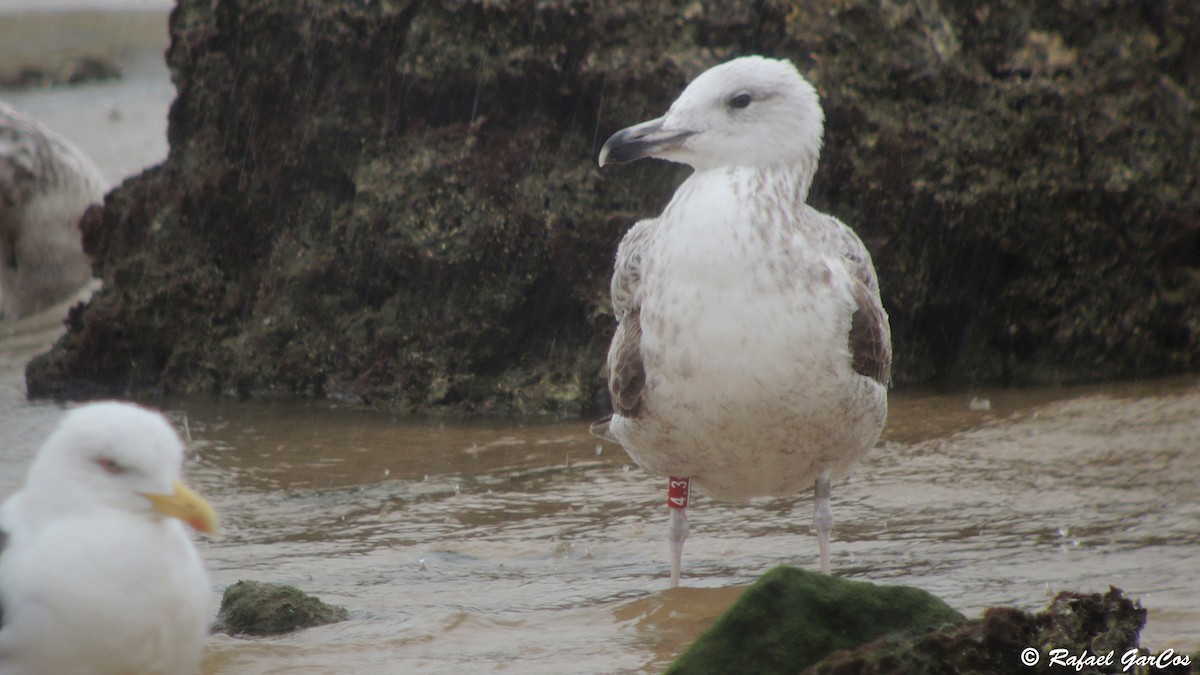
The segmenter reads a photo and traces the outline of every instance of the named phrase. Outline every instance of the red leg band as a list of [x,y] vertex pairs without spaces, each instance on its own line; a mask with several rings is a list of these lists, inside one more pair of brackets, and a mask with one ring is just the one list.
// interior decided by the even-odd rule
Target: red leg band
[[689,504],[690,490],[690,478],[669,477],[669,487],[667,505],[672,508],[687,508]]

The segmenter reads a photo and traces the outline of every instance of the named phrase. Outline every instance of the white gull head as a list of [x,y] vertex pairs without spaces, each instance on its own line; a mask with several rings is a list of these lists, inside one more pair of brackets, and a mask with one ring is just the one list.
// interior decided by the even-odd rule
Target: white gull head
[[822,142],[824,117],[816,91],[790,61],[749,56],[735,59],[707,70],[690,83],[664,116],[619,131],[606,142],[599,155],[599,164],[628,162],[645,157],[653,157],[690,165],[698,171],[724,166],[801,166],[810,177],[815,170]]
[[0,559],[0,603],[4,621],[0,629],[0,670],[7,675],[47,673],[194,673],[199,667],[210,620],[211,583],[199,555],[182,523],[211,534],[218,526],[211,506],[180,481],[185,445],[162,414],[128,403],[106,402],[86,405],[68,412],[38,452],[23,488],[0,505],[0,530],[5,541]]
[[153,520],[174,517],[202,532],[214,532],[217,526],[211,507],[179,480],[185,451],[180,437],[160,413],[133,404],[118,402],[101,402],[86,405],[70,411],[43,445],[32,465],[22,494],[27,516],[25,522],[39,527],[48,520],[110,509]]

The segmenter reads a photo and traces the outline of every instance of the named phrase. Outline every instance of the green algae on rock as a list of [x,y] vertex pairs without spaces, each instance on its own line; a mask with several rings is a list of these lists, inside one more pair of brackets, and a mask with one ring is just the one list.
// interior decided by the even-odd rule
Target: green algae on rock
[[920,589],[902,586],[889,586],[845,579],[788,566],[779,566],[769,571],[747,590],[742,597],[667,670],[667,674],[740,673],[799,673],[833,651],[852,648],[888,633],[901,632],[920,633],[948,623],[957,623],[965,620],[961,614],[939,599]]
[[[1147,611],[1113,587],[1105,594],[1058,593],[1045,611],[1032,613],[1009,607],[990,607],[981,618],[968,620],[937,598],[919,589],[847,580],[782,565],[766,573],[667,670],[668,674],[743,673],[827,675],[855,675],[972,673],[1002,675],[1015,672],[1052,673],[1064,669],[1049,662],[1053,656],[1090,654],[1111,659],[1115,667],[1082,668],[1086,673],[1119,672],[1124,663],[1150,654],[1138,644]],[[1183,675],[1193,672],[1189,657],[1181,656],[1155,672]],[[1030,649],[1036,652],[1037,663],[1024,663]]]
[[214,631],[235,635],[274,635],[346,620],[350,616],[345,608],[330,605],[292,586],[284,584],[242,580],[226,588],[223,595]]

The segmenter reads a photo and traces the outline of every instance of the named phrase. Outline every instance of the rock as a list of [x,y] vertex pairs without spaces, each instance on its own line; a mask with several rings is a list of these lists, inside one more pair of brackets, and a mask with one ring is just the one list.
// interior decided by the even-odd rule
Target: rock
[[[1016,672],[1051,673],[1068,667],[1049,664],[1052,650],[1065,650],[1065,655],[1110,657],[1115,667],[1083,668],[1082,672],[1119,672],[1127,661],[1150,653],[1139,646],[1139,637],[1146,620],[1146,610],[1113,587],[1106,594],[1059,593],[1044,612],[1031,613],[1008,607],[996,607],[969,621],[942,601],[920,589],[847,580],[782,565],[766,573],[667,670],[667,674],[754,673],[825,675],[854,675],[971,673],[1003,675]],[[1191,657],[1179,657],[1157,672],[1181,674],[1191,673]],[[1029,668],[1020,661],[1023,649],[1037,649],[1038,664]]]
[[742,597],[667,670],[667,674],[738,673],[798,673],[838,649],[849,649],[889,633],[920,633],[945,624],[965,621],[961,614],[924,590],[903,586],[886,586],[844,579],[788,566],[779,566],[769,571],[747,590]]
[[[1149,652],[1139,646],[1139,635],[1146,622],[1146,611],[1118,589],[1111,588],[1106,594],[1064,592],[1057,595],[1045,611],[1030,613],[1008,607],[990,608],[981,618],[906,638],[888,636],[846,651],[835,652],[805,672],[809,675],[868,675],[899,672],[917,675],[963,672],[1002,675],[1019,672],[1052,673],[1065,671],[1089,673],[1136,672],[1124,667],[1136,658],[1149,656]],[[1149,672],[1185,675],[1192,672],[1191,657],[1181,656],[1164,661],[1164,667]],[[1108,664],[1061,665],[1050,663],[1051,658],[1083,658],[1087,655],[1107,660]],[[1032,667],[1022,662],[1023,650],[1036,650],[1037,662]],[[1058,657],[1051,650],[1064,650]]]
[[226,589],[223,595],[214,631],[237,635],[274,635],[346,620],[350,616],[345,608],[330,605],[290,585],[253,581],[239,581]]
[[0,87],[11,89],[54,86],[62,84],[76,84],[108,81],[118,79],[123,75],[120,67],[108,57],[97,55],[84,55],[66,59],[60,63],[48,64],[40,62],[23,64],[13,70],[7,72],[0,70]]
[[1200,4],[1190,0],[1062,0],[1054,3],[849,0],[833,3],[676,3],[621,0],[412,3],[309,0],[181,0],[172,14],[169,63],[178,92],[169,120],[170,155],[165,163],[125,182],[81,224],[104,289],[68,319],[65,337],[26,370],[30,397],[146,396],[169,393],[319,397],[410,410],[590,414],[603,384],[601,366],[613,324],[606,291],[617,240],[637,218],[659,212],[684,171],[643,164],[600,173],[594,155],[609,132],[664,111],[692,75],[737,54],[755,53],[792,58],[820,89],[827,115],[826,147],[810,201],[855,227],[874,255],[894,331],[896,383],[1070,382],[1152,375],[1200,368],[1200,201],[1194,181],[1200,155],[1200,52],[1190,46],[1200,29]]

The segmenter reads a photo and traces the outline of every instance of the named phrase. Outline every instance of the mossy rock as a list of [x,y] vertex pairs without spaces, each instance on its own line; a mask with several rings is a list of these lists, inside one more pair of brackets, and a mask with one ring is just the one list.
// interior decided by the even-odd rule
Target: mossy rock
[[238,635],[274,635],[346,620],[350,616],[345,608],[330,605],[290,585],[255,581],[239,581],[225,589],[214,631]]
[[781,565],[769,571],[747,590],[743,596],[665,672],[674,674],[733,673],[799,673],[836,650],[850,649],[889,633],[900,632],[924,632],[944,624],[965,622],[963,615],[926,591],[912,587],[879,585],[867,582],[849,580]]
[[[909,675],[939,675],[949,673],[1000,675],[1022,672],[1051,674],[1063,669],[1048,662],[1051,650],[1060,649],[1069,654],[1112,654],[1118,670],[1121,656],[1133,652],[1145,656],[1151,653],[1138,643],[1148,612],[1116,587],[1105,593],[1060,592],[1042,612],[1028,612],[1014,607],[993,607],[970,621],[940,600],[919,589],[846,580],[788,567],[777,567],[766,574],[668,669],[666,673],[756,673],[820,675],[875,675],[897,673]],[[1173,662],[1156,672],[1185,675],[1194,672],[1192,663]],[[1021,662],[1029,648],[1037,651],[1038,663],[1030,667]],[[1081,673],[1112,672],[1112,668],[1087,666]]]
[[[1114,587],[1106,593],[1061,592],[1042,612],[1028,612],[1012,607],[991,607],[979,618],[915,635],[888,635],[850,650],[835,651],[807,671],[804,675],[877,675],[883,673],[904,673],[908,675],[939,675],[947,673],[972,673],[978,675],[1007,675],[1011,673],[1050,675],[1075,669],[1050,663],[1051,650],[1064,650],[1067,655],[1112,655],[1113,665],[1083,665],[1078,672],[1090,675],[1121,671],[1123,656],[1132,652],[1145,656],[1151,653],[1139,644],[1140,633],[1146,622],[1147,611]],[[1191,663],[1166,663],[1164,668],[1151,671],[1165,675],[1187,675],[1193,672]],[[1029,667],[1023,662],[1036,649],[1037,663]]]
[[634,221],[659,213],[688,170],[653,161],[601,172],[595,154],[608,133],[664,112],[692,76],[717,63],[748,52],[792,59],[820,91],[826,119],[825,140],[809,203],[854,227],[872,253],[894,336],[896,384],[1070,383],[1200,370],[1200,202],[1194,185],[1200,150],[1200,55],[1194,46],[1200,12],[1197,0],[1092,0],[911,3],[897,0],[714,2],[532,0],[426,3],[331,0],[178,0],[171,16],[168,61],[178,96],[170,110],[168,160],[120,184],[81,220],[84,246],[104,287],[67,317],[65,336],[26,368],[28,395],[35,398],[153,397],[173,394],[239,397],[311,397],[419,412],[581,415],[606,414],[603,360],[615,323],[607,295],[616,244]]

